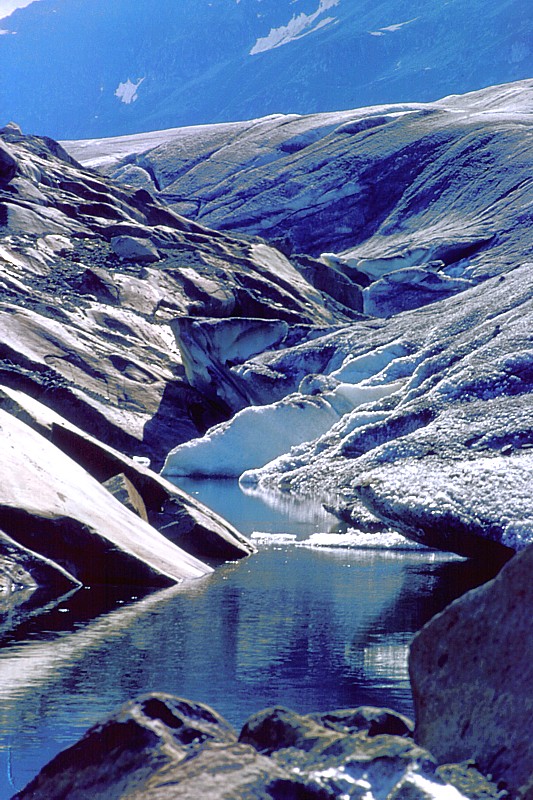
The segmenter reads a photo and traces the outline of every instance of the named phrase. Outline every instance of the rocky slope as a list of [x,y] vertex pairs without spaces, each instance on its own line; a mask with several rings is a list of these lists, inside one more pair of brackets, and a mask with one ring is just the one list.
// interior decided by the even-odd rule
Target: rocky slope
[[[5,597],[5,616],[11,620],[21,598],[14,590],[47,586],[52,596],[77,585],[105,581],[155,586],[209,573],[209,563],[250,554],[255,549],[228,524],[131,458],[161,465],[170,442],[186,440],[229,412],[225,402],[191,388],[168,322],[178,315],[235,314],[295,321],[309,336],[358,315],[310,285],[284,256],[260,240],[244,240],[213,232],[169,211],[143,190],[123,189],[83,169],[53,140],[23,135],[14,124],[0,131],[0,296],[0,382],[4,455],[0,522],[3,554],[1,587]],[[122,474],[120,479],[103,488],[100,484]]]
[[180,0],[179,4],[155,0],[148,6],[131,0],[92,0],[90,21],[84,0],[41,0],[3,20],[0,26],[0,106],[7,117],[17,119],[25,130],[44,133],[58,138],[111,135],[201,123],[255,118],[272,113],[312,113],[386,102],[427,101],[451,92],[465,92],[493,84],[529,77],[532,71],[532,13],[527,0],[504,0],[489,7],[481,0],[449,0],[443,3],[425,3],[420,0],[358,0],[268,0]]
[[429,103],[380,106],[330,114],[278,116],[244,123],[159,132],[160,143],[141,137],[65,143],[72,155],[122,180],[151,188],[178,212],[218,229],[265,236],[293,256],[299,255],[300,271],[323,288],[331,284],[332,268],[336,269],[335,297],[375,316],[386,316],[458,293],[473,283],[500,273],[532,254],[528,207],[532,197],[530,147],[533,82],[529,80]]
[[2,378],[38,394],[86,429],[127,452],[148,456],[158,463],[170,440],[188,439],[207,423],[225,413],[224,407],[210,405],[187,384],[179,353],[167,323],[178,315],[271,317],[311,325],[327,326],[357,315],[312,287],[279,252],[259,241],[246,241],[214,232],[167,211],[145,192],[118,188],[110,182],[80,168],[53,141],[24,136],[10,126],[1,134],[5,159],[12,158],[14,174],[6,167],[0,189],[2,279]]

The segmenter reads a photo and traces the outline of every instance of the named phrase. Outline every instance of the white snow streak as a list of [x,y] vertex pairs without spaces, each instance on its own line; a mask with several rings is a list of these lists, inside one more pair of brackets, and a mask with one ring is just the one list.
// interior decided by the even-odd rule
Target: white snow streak
[[304,13],[292,17],[288,24],[277,28],[272,28],[267,36],[258,39],[250,51],[250,56],[263,52],[282,46],[317,30],[334,21],[335,17],[328,17],[319,21],[315,26],[314,23],[325,11],[338,5],[341,0],[320,0],[319,7],[315,13],[308,15]]

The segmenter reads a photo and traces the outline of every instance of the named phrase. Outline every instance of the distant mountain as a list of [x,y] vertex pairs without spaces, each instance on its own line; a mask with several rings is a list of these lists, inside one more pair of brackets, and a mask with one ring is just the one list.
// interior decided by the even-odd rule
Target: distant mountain
[[15,120],[26,130],[61,138],[104,136],[203,123],[255,118],[272,113],[308,113],[390,102],[427,101],[533,75],[533,14],[529,0],[503,0],[497,4],[474,0],[280,0],[155,0],[149,3],[127,0],[41,0],[0,21],[0,105],[3,121]]

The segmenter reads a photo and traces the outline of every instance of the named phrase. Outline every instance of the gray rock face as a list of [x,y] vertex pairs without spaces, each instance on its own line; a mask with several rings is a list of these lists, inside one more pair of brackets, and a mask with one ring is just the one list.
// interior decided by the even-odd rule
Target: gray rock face
[[209,567],[179,549],[148,524],[126,508],[80,466],[24,423],[4,411],[0,411],[0,418],[5,444],[2,463],[2,477],[0,493],[0,525],[5,532],[25,547],[34,550],[59,564],[81,582],[90,585],[104,582],[151,586],[167,586],[187,578],[201,577],[211,571]]
[[[409,797],[418,800],[428,800],[446,789],[458,800],[463,796],[438,775],[431,755],[407,738],[383,733],[367,735],[365,717],[394,716],[389,712],[372,709],[353,709],[322,716],[335,720],[334,726],[325,728],[318,717],[299,715],[285,709],[267,709],[245,723],[238,742],[235,732],[218,714],[206,706],[163,694],[150,694],[128,703],[106,720],[90,729],[80,741],[54,758],[26,788],[12,800],[73,800],[92,799],[140,800],[147,797],[157,800],[195,799],[210,800],[282,800],[286,798],[304,798],[308,800],[335,800],[339,798],[359,798],[367,791],[386,800]],[[486,796],[495,796],[494,788],[485,784]]]
[[[77,464],[112,494],[129,510],[122,523],[127,543],[128,518],[132,513],[149,523],[149,529],[159,531],[164,537],[177,545],[188,554],[215,563],[229,559],[237,559],[254,553],[255,549],[249,541],[218,515],[155,473],[76,428],[49,409],[21,392],[3,388],[0,391],[0,407],[46,439],[53,453],[76,460]],[[40,484],[28,484],[28,492],[41,492]],[[35,548],[40,552],[46,552],[41,543],[36,542]],[[36,576],[37,586],[42,584],[39,572]],[[47,478],[52,486],[55,478],[52,474]],[[92,583],[100,582],[97,576],[92,578]],[[76,561],[75,574],[78,575],[79,566]],[[63,535],[69,535],[67,524]],[[102,523],[101,528],[105,531],[106,525]]]
[[480,769],[509,790],[512,796],[530,791],[533,777],[533,741],[531,737],[531,699],[533,687],[533,627],[531,623],[533,550],[532,545],[510,561],[493,581],[463,596],[429,622],[416,636],[411,646],[410,671],[416,715],[416,740],[430,750],[440,762],[473,758]]
[[159,260],[160,256],[157,250],[149,239],[141,239],[131,236],[117,236],[111,238],[111,247],[113,252],[120,258],[138,263],[146,264],[155,262]]

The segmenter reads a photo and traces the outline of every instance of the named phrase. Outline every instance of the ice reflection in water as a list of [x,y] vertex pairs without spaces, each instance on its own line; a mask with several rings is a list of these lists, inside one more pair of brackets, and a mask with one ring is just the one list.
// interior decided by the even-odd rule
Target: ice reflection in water
[[[303,712],[369,704],[390,706],[410,715],[411,701],[405,665],[407,646],[413,632],[458,594],[481,580],[466,562],[443,560],[428,553],[298,547],[272,538],[253,558],[220,567],[212,576],[123,605],[107,595],[83,589],[43,617],[31,620],[0,648],[0,800],[5,800],[29,781],[55,753],[77,740],[87,727],[136,694],[156,689],[210,704],[237,726],[251,713],[272,704],[282,704]],[[255,516],[247,506],[248,528],[295,533],[300,540],[324,527],[324,520],[304,524],[295,519],[269,519],[263,507]],[[220,483],[215,489],[233,502],[231,488]]]

